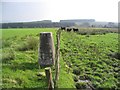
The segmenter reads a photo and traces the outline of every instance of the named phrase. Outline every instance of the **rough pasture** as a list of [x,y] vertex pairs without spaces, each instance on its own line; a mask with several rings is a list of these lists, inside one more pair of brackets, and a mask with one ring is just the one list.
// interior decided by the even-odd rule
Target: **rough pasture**
[[[59,88],[76,88],[76,87],[80,89],[83,88],[88,88],[87,83],[83,80],[88,80],[94,88],[99,89],[103,88],[104,89],[116,89],[120,88],[119,84],[120,84],[119,80],[120,74],[119,76],[120,67],[119,69],[120,63],[120,62],[119,58],[115,58],[113,54],[118,53],[118,34],[114,32],[113,34],[114,30],[108,29],[106,29],[84,28],[86,29],[79,29],[79,31],[75,33],[76,32],[66,32],[62,31],[61,37],[60,50],[61,55],[60,60],[60,73]],[[45,88],[47,87],[44,69],[39,69],[38,60],[38,49],[39,33],[42,32],[53,32],[54,42],[56,46],[56,28],[30,28],[28,29],[24,28],[22,29],[3,29],[2,32],[3,36],[2,39],[3,43],[2,48],[3,53],[2,68],[2,77],[3,83],[2,87],[5,88]],[[54,76],[54,67],[52,67],[52,72]],[[101,34],[101,32],[105,32],[105,34]],[[87,34],[82,34],[85,33]]]

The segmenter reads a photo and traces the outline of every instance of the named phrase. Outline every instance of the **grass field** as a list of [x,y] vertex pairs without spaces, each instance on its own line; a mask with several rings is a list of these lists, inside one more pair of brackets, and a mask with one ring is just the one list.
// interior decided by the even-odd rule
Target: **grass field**
[[[94,87],[98,89],[99,88],[117,89],[120,88],[119,83],[120,85],[120,74],[119,76],[120,67],[119,69],[120,64],[120,60],[112,56],[113,53],[118,52],[118,35],[117,33],[107,32],[109,31],[102,33],[104,34],[94,33],[94,35],[87,33],[81,35],[81,31],[80,33],[62,31],[61,35],[60,54],[61,52],[60,63],[60,73],[59,88],[85,88],[87,84],[86,82],[78,82],[81,80],[89,80]],[[44,72],[44,69],[39,69],[38,60],[38,55],[39,33],[42,32],[53,32],[54,42],[56,45],[56,33],[57,29],[55,28],[27,28],[21,29],[17,28],[19,29],[3,29],[2,32],[2,53],[3,51],[2,58],[2,88],[47,88],[46,79]],[[54,77],[54,70],[52,66],[52,71]],[[42,75],[38,76],[39,73],[42,73]],[[94,29],[97,30],[99,29]]]

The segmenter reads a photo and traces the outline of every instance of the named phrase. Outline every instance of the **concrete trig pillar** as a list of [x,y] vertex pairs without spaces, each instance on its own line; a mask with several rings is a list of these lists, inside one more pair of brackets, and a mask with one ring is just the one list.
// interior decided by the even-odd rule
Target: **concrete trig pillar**
[[53,37],[51,32],[44,32],[40,33],[40,39],[39,52],[39,64],[41,67],[45,67],[54,65],[55,61],[55,50]]

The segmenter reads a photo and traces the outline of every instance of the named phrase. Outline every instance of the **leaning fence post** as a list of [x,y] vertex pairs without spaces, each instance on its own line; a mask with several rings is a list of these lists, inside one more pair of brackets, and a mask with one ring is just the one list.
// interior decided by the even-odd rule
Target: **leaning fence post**
[[45,68],[45,72],[47,80],[48,86],[48,90],[54,90],[54,84],[52,78],[51,68],[49,67],[47,68]]

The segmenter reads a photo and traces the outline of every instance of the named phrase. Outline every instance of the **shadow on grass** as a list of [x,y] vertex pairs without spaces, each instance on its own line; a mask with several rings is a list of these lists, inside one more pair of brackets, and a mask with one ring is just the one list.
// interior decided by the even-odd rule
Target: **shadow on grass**
[[38,62],[33,63],[26,62],[19,64],[15,63],[17,64],[9,64],[4,66],[3,64],[3,69],[4,67],[9,68],[16,71],[17,70],[24,70],[22,71],[28,70],[32,70],[40,68],[39,67]]

